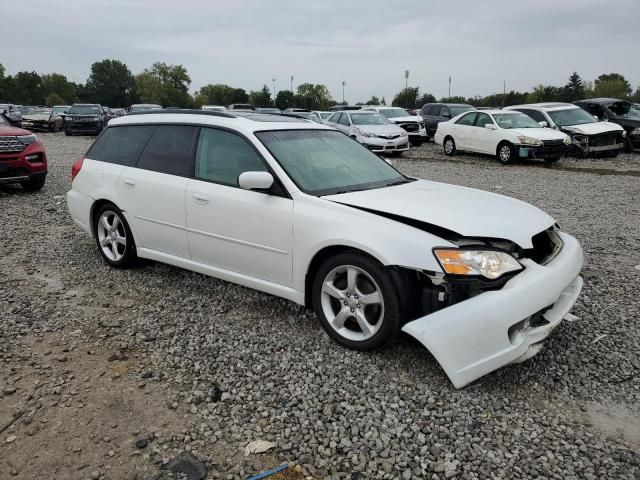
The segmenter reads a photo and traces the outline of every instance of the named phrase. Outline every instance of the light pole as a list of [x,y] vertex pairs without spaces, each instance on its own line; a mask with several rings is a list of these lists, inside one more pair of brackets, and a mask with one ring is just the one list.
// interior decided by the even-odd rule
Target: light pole
[[408,108],[408,84],[409,74],[409,70],[405,70],[405,108]]
[[293,93],[293,82],[294,78],[292,74],[290,79],[291,81],[290,91]]
[[346,81],[343,80],[342,83],[342,103],[345,104],[345,89]]
[[449,76],[449,88],[448,93],[449,91],[448,98],[451,98],[451,84],[452,78],[453,77]]
[[276,88],[275,84],[276,80],[275,78],[272,78],[273,88],[273,94],[274,104],[275,106],[276,94]]

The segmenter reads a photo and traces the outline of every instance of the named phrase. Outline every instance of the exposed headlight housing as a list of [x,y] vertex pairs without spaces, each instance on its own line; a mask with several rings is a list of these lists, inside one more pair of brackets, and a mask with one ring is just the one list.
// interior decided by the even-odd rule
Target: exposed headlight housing
[[[622,138],[626,138],[627,136],[627,132],[623,130],[622,133]],[[634,132],[637,131],[638,133],[636,134],[640,135],[640,129],[635,129]]]
[[514,258],[510,255],[504,252],[488,250],[443,249],[434,249],[434,254],[445,273],[453,275],[474,276],[479,275],[491,280],[496,279],[507,273],[522,270],[523,266]]
[[640,135],[640,126],[639,128],[636,128],[630,133],[635,136],[637,135]]
[[38,140],[35,134],[31,134],[29,135],[17,136],[18,140],[20,140],[23,144],[28,145],[32,144],[37,142]]
[[572,143],[572,139],[568,135],[564,137],[563,143],[566,145],[570,145]]
[[542,146],[543,144],[544,143],[540,140],[533,138],[525,136],[518,136],[517,138],[520,143],[524,145]]

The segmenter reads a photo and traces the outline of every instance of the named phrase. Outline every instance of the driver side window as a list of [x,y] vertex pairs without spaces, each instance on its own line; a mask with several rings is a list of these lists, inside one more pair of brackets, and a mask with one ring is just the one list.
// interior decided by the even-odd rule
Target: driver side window
[[493,122],[490,116],[484,113],[478,113],[477,118],[475,124],[475,126],[482,128],[483,128],[488,124],[493,124]]
[[340,118],[339,122],[341,125],[350,126],[350,122],[348,114],[343,112]]
[[203,128],[200,133],[197,148],[195,168],[195,178],[231,186],[238,187],[238,178],[240,174],[249,171],[268,171],[262,159],[245,139],[231,132],[210,128]]

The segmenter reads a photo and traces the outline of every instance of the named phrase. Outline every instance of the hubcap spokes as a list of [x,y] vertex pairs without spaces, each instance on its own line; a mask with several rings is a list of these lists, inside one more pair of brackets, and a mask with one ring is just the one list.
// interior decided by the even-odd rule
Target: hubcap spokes
[[503,146],[500,151],[500,156],[503,162],[509,161],[511,154],[509,147]]
[[98,223],[98,241],[103,252],[106,257],[113,261],[118,261],[123,258],[126,247],[126,231],[122,222],[117,214],[111,211],[105,211],[101,216]]
[[384,315],[384,302],[379,287],[370,275],[360,268],[351,265],[334,268],[324,279],[321,296],[323,312],[331,327],[339,334],[345,338],[355,341],[363,341],[375,335],[381,326]]

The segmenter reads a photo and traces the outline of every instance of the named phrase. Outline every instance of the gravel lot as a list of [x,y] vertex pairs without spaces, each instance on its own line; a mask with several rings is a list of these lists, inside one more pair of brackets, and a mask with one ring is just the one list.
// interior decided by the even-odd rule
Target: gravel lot
[[[89,147],[92,138],[41,134],[51,161],[46,189],[36,194],[25,194],[17,187],[0,187],[0,428],[11,423],[0,435],[0,478],[158,479],[180,470],[173,458],[184,450],[194,454],[184,461],[193,471],[208,468],[208,478],[241,478],[286,461],[292,466],[277,478],[429,478],[640,479],[640,201],[640,154],[624,154],[613,160],[562,160],[551,168],[535,161],[504,167],[489,157],[468,155],[446,158],[430,143],[393,162],[406,174],[498,192],[530,202],[552,214],[563,228],[579,238],[586,252],[585,289],[573,312],[581,319],[562,323],[540,354],[528,362],[502,369],[461,390],[454,389],[432,357],[408,336],[375,355],[349,351],[331,342],[310,313],[287,301],[161,264],[146,262],[128,272],[110,269],[101,260],[94,243],[70,221],[63,196],[70,185],[70,164]],[[267,453],[244,456],[244,446],[257,439],[276,443]]]

